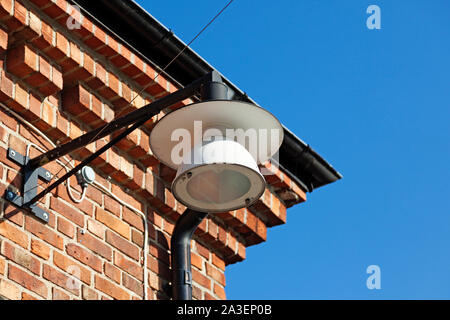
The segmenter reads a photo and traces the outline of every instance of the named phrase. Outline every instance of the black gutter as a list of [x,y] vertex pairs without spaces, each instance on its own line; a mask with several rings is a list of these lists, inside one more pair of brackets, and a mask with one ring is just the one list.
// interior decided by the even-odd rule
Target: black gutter
[[[133,49],[141,54],[143,58],[157,68],[165,66],[185,47],[185,43],[176,36],[135,2],[130,0],[70,0],[75,4],[79,5],[83,10],[83,14],[91,15],[90,16]],[[341,179],[342,175],[338,172],[318,154],[285,127],[284,134],[285,138],[280,149],[279,166],[296,182],[307,191],[311,192],[317,188]],[[188,48],[176,59],[166,71],[166,75],[180,85],[184,86],[201,77],[215,69],[192,49]],[[228,99],[241,100],[257,104],[222,74],[223,81],[230,89]]]
[[315,189],[338,180],[342,178],[342,175],[337,171],[308,145],[295,136],[292,132],[285,128],[284,133],[284,140],[279,152],[280,166],[296,178],[293,179],[298,183],[305,184],[306,191],[311,192]]

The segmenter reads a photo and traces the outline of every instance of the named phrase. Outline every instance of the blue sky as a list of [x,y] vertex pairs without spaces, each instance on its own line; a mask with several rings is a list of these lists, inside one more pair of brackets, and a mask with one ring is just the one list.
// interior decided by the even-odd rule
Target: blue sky
[[[450,69],[450,0],[371,1],[355,0],[293,0],[267,1],[235,0],[227,10],[191,47],[260,104],[272,112],[291,130],[320,154],[345,176],[343,180],[316,190],[309,197],[307,202],[288,210],[287,224],[270,229],[265,243],[247,249],[247,259],[243,262],[227,267],[227,297],[234,299],[450,299],[450,240],[449,171]],[[187,43],[226,4],[227,0],[165,1],[138,0],[140,4]],[[366,288],[366,268],[370,265],[379,265],[381,269],[381,290],[371,290]],[[366,27],[367,7],[373,3],[381,8],[381,30],[370,30]]]

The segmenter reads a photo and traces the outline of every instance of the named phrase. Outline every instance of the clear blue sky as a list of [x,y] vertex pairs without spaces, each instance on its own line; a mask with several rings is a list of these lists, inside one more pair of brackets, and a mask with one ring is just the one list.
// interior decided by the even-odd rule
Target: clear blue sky
[[[193,49],[259,103],[272,112],[299,137],[310,145],[344,175],[344,180],[313,191],[306,203],[288,209],[287,224],[270,229],[265,243],[248,248],[246,261],[227,267],[227,296],[233,299],[450,299],[450,236],[449,175],[450,65],[450,0],[371,1],[357,0],[293,0],[267,1],[235,0],[227,10],[193,45]],[[229,0],[163,1],[138,0],[140,4],[187,43]],[[381,267],[381,290],[368,290],[366,286],[366,268],[373,264]],[[371,3],[381,7],[381,30],[368,30],[366,9]]]

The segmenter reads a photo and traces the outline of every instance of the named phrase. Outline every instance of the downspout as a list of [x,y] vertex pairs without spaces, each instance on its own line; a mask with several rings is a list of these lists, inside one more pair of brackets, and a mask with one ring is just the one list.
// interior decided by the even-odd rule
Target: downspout
[[209,214],[188,209],[187,209],[177,221],[171,240],[171,251],[172,273],[172,280],[173,300],[192,300],[192,284],[191,261],[191,253],[190,249],[191,241],[194,232],[203,219]]
[[[209,213],[200,212],[189,209],[186,210],[177,221],[174,230],[171,240],[171,254],[172,276],[172,298],[175,300],[192,300],[192,283],[191,260],[191,239],[197,227]],[[201,92],[203,101],[220,100],[227,100],[227,86],[223,84],[221,76],[216,72],[212,72],[210,81],[203,85]]]

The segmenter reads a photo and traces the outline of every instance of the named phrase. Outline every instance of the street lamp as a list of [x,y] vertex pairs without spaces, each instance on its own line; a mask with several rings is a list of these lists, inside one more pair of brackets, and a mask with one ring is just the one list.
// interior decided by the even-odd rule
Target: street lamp
[[[21,195],[8,190],[5,195],[6,199],[15,206],[34,215],[44,222],[49,222],[49,215],[36,204],[39,200],[73,175],[81,172],[87,180],[92,180],[95,176],[85,168],[92,161],[163,110],[179,102],[191,97],[200,95],[202,102],[196,103],[172,112],[159,121],[151,133],[150,142],[152,150],[156,157],[171,168],[177,169],[177,175],[172,184],[172,190],[176,198],[188,208],[177,221],[171,240],[171,256],[173,276],[173,298],[188,300],[192,298],[192,283],[190,253],[190,244],[193,233],[202,220],[210,213],[227,211],[247,207],[259,199],[265,188],[265,181],[257,166],[264,162],[277,152],[283,140],[283,130],[281,125],[273,115],[261,108],[249,103],[228,100],[228,88],[222,81],[221,77],[215,70],[181,89],[180,89],[122,117],[118,118],[71,141],[32,159],[20,154],[12,149],[8,149],[8,158],[20,165],[24,176]],[[51,174],[42,167],[46,164],[113,133],[122,130],[104,146],[84,159],[75,167],[38,194],[38,178],[51,182]],[[189,138],[184,140],[190,144],[180,155],[180,161],[176,161],[173,151],[177,146],[172,134],[179,129]],[[195,124],[200,122],[206,130],[198,137]]]
[[265,189],[265,181],[257,166],[275,155],[281,145],[283,137],[282,127],[278,120],[267,111],[257,106],[245,102],[224,100],[210,100],[205,102],[199,102],[177,110],[167,115],[159,121],[152,131],[150,138],[151,149],[157,158],[163,163],[177,171],[177,175],[172,184],[172,191],[176,199],[191,209],[203,212],[224,212],[250,206],[261,197]]

